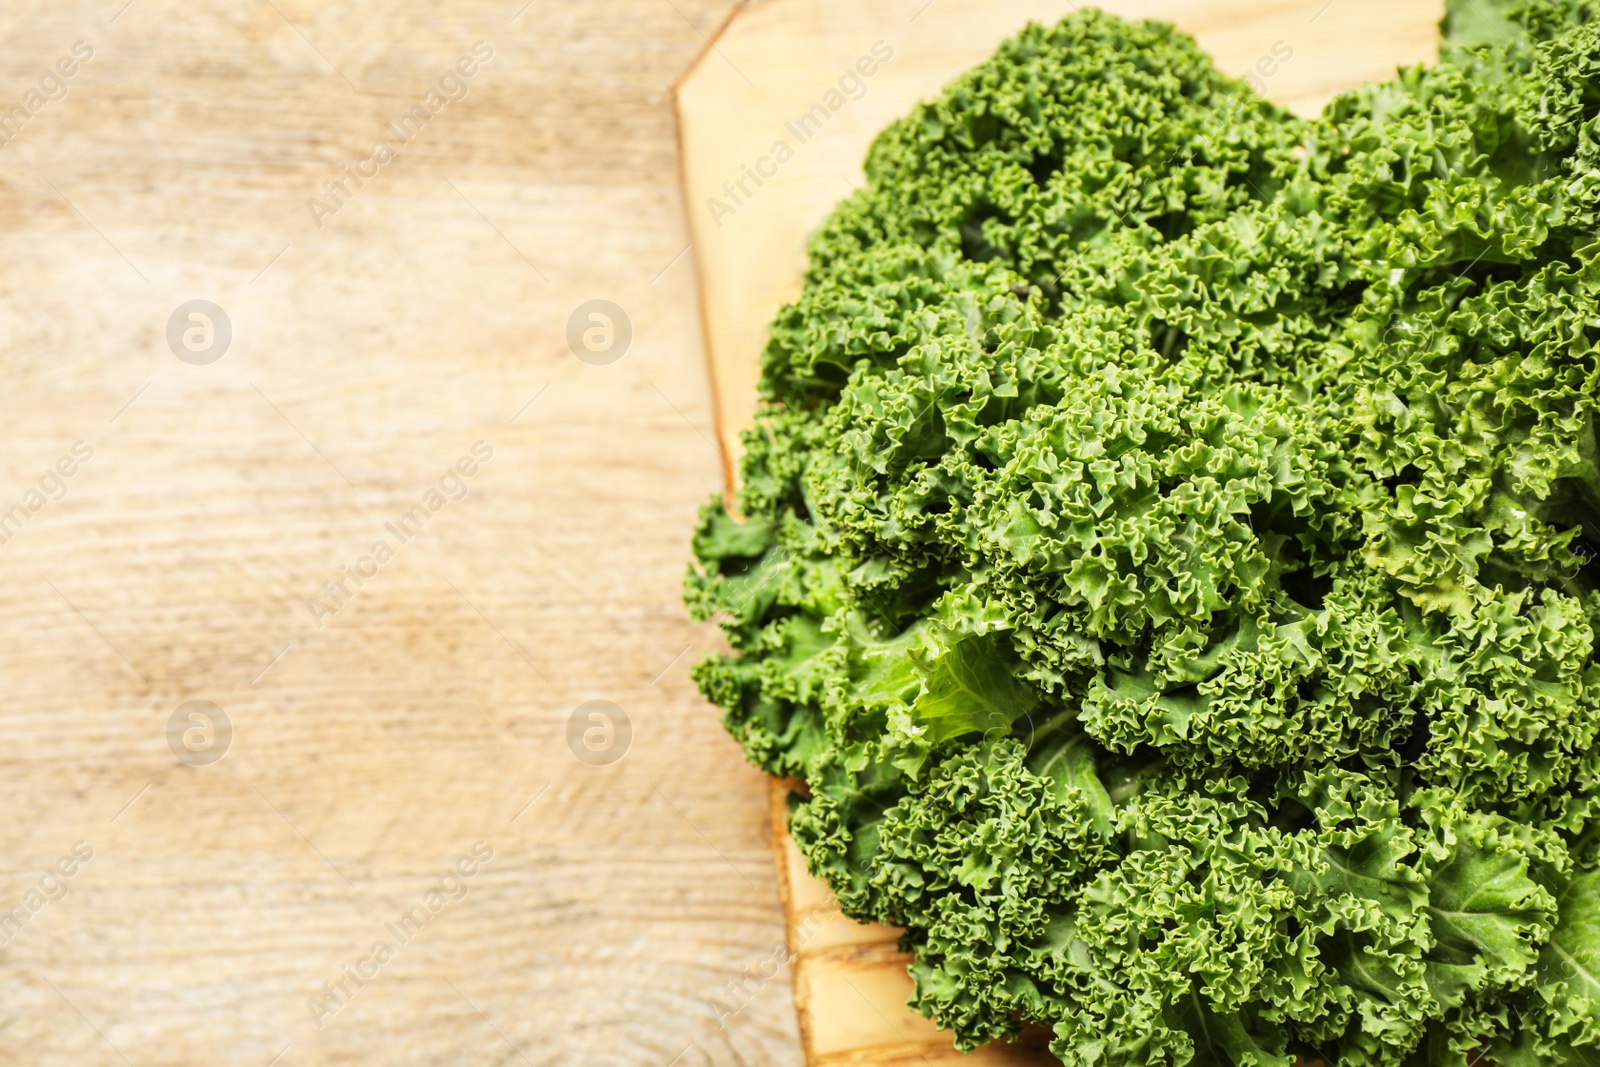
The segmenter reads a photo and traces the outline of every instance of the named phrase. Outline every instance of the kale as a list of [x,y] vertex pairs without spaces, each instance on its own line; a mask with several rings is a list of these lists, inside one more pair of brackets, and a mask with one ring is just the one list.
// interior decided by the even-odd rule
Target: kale
[[1600,568],[1588,564],[1600,542],[1600,6],[1589,0],[1465,0],[1450,7],[1440,62],[1341,95],[1314,121],[1294,117],[1217,72],[1191,40],[1163,23],[1130,23],[1090,10],[1026,31],[879,136],[867,157],[867,182],[814,236],[802,295],[773,321],[733,511],[716,499],[703,512],[685,597],[698,618],[719,618],[733,652],[700,663],[695,678],[756,764],[808,782],[790,817],[794,838],[852,915],[905,927],[917,1007],[969,1048],[1035,1023],[1054,1028],[1054,1054],[1071,1065],[1289,1065],[1297,1057],[1353,1067],[1600,1065]]

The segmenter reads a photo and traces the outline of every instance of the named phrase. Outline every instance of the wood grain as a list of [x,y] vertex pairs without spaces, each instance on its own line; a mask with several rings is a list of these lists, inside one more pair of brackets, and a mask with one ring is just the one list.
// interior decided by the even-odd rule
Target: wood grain
[[[709,0],[498,0],[205,3],[25,0],[0,11],[0,108],[18,102],[78,39],[95,54],[0,152],[1,512],[24,496],[78,439],[94,456],[0,548],[0,912],[25,903],[46,867],[82,840],[94,856],[0,948],[0,1062],[55,1065],[566,1064],[799,1064],[788,976],[777,974],[719,1029],[709,1005],[783,936],[762,783],[688,682],[688,667],[720,638],[686,621],[678,591],[696,508],[721,481],[678,180],[670,88],[729,10]],[[306,606],[481,439],[494,456],[337,614],[318,623]],[[319,229],[306,202],[372,147],[480,39],[494,58]],[[306,1002],[359,961],[477,840],[495,851],[467,886],[318,1029]],[[179,763],[164,736],[172,710],[194,698],[222,705],[236,732],[225,758],[207,767]],[[632,348],[608,367],[580,362],[565,342],[568,315],[594,297],[616,301],[632,319]],[[611,767],[581,763],[567,747],[568,716],[589,699],[612,700],[632,719],[631,751]],[[165,341],[169,315],[193,298],[214,300],[232,320],[232,347],[205,367],[179,361]]]
[[[861,162],[875,133],[992,50],[1028,21],[1054,22],[1078,6],[1069,0],[1028,0],[1000,5],[944,0],[862,4],[853,0],[767,0],[743,4],[677,88],[684,193],[699,277],[702,312],[730,490],[741,430],[750,422],[765,328],[779,306],[798,295],[805,263],[805,240],[833,205],[863,181]],[[772,783],[773,840],[782,874],[802,1038],[810,1064],[876,1067],[915,1063],[1054,1064],[1038,1034],[1016,1048],[987,1048],[971,1058],[954,1053],[949,1037],[904,1006],[912,987],[893,930],[845,921],[786,835],[783,814],[789,783]],[[1264,94],[1301,114],[1314,114],[1340,90],[1392,75],[1397,65],[1431,61],[1436,49],[1439,0],[1206,0],[1118,0],[1100,6],[1125,17],[1166,19],[1195,36],[1226,74],[1255,76]],[[865,88],[830,100],[827,93],[877,45],[894,53],[859,80]],[[829,109],[825,119],[798,125],[820,103]]]

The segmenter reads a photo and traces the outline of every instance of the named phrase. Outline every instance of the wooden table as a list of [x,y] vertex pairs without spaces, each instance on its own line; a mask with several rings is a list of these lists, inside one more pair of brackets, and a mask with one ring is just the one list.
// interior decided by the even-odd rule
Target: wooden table
[[[564,1064],[797,1064],[796,1023],[786,979],[767,980],[721,1031],[707,1005],[782,939],[763,785],[688,681],[688,666],[719,638],[685,619],[678,593],[696,508],[721,482],[678,178],[671,88],[730,5],[679,0],[467,0],[452,3],[134,0],[10,3],[0,15],[0,107],[18,104],[80,39],[94,52],[0,152],[2,511],[21,501],[27,517],[0,547],[1,911],[23,905],[25,923],[0,932],[0,1062],[55,1065]],[[609,767],[582,763],[567,746],[568,716],[595,698],[619,704],[632,723],[631,751]],[[632,321],[632,346],[609,366],[581,362],[566,342],[569,315],[591,298],[615,301]],[[191,699],[223,707],[234,731],[226,756],[209,766],[180,762],[166,740],[169,717]],[[168,318],[196,298],[224,309],[233,337],[215,362],[185,363],[167,344]],[[371,951],[479,840],[494,855],[382,965]],[[481,439],[494,456],[407,542],[387,531]],[[385,126],[418,104],[480,39],[494,54],[405,142]],[[306,606],[382,538],[395,551],[331,617]],[[56,900],[25,910],[45,870],[81,840],[92,853]],[[26,496],[79,439],[94,452],[35,513]],[[347,968],[373,973],[317,1021],[308,1002]],[[344,165],[373,175],[337,203],[323,189]],[[204,325],[182,318],[176,336],[190,359],[206,359]],[[314,221],[310,197],[337,211]]]

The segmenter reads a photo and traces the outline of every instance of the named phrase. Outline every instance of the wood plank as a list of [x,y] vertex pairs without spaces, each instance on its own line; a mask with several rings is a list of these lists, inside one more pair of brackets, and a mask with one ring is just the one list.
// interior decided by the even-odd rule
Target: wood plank
[[[684,189],[699,279],[702,318],[714,386],[717,423],[731,490],[739,433],[750,421],[765,327],[780,305],[797,296],[805,263],[804,241],[835,203],[863,181],[861,162],[876,132],[992,50],[1029,20],[1053,23],[1078,6],[1070,0],[1028,0],[1000,5],[969,0],[924,0],[865,4],[852,0],[766,0],[744,3],[676,89]],[[1440,0],[1122,0],[1100,5],[1124,17],[1165,19],[1194,35],[1223,71],[1241,77],[1254,69],[1267,96],[1302,114],[1313,114],[1338,92],[1362,82],[1391,76],[1398,65],[1431,61],[1435,52]],[[826,887],[811,878],[784,827],[782,798],[790,786],[772,783],[773,837],[786,898],[801,1034],[811,1064],[956,1063],[949,1038],[903,1006],[911,988],[894,931],[851,923],[830,912]],[[802,127],[798,123],[875,44],[893,52],[825,121]],[[959,1062],[1054,1064],[1036,1037],[1029,1048],[988,1050]],[[1284,62],[1261,62],[1288,49]]]
[[[95,54],[0,152],[0,512],[21,499],[80,438],[94,453],[0,550],[0,912],[15,908],[77,840],[94,851],[55,900],[0,936],[0,1062],[80,1067],[537,1064],[795,1067],[801,1058],[787,975],[773,977],[720,1029],[708,1004],[783,937],[761,781],[688,680],[688,667],[721,638],[685,619],[679,587],[697,507],[721,482],[680,196],[670,86],[728,14],[725,0],[538,0],[502,0],[186,3],[170,0],[21,0],[0,11],[0,110],[18,102],[79,39]],[[363,986],[345,977],[480,839],[495,855]],[[565,339],[571,312],[594,297],[623,306],[635,333],[625,357],[603,367],[578,360]],[[232,719],[231,748],[212,765],[183,764],[167,746],[168,717],[190,699],[212,700]],[[614,701],[632,720],[631,750],[609,767],[582,763],[568,746],[568,718],[592,699]],[[168,317],[194,297],[215,301],[232,320],[231,347],[207,366],[181,361],[167,345]],[[494,50],[467,89],[402,145],[385,125],[418,104],[479,40]],[[387,530],[482,439],[494,456],[411,538]],[[382,139],[397,151],[318,228],[306,204]],[[306,608],[382,537],[396,553],[328,618]],[[307,1000],[347,981],[338,1012],[313,1020]]]

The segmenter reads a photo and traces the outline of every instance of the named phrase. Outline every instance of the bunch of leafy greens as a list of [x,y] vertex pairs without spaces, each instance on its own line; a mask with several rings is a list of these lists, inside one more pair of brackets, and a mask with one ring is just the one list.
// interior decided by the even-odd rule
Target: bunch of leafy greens
[[757,764],[808,783],[790,818],[794,838],[852,915],[905,927],[917,1007],[971,1046],[1042,1023],[1067,1065],[1345,1065],[1600,1065],[1600,585],[1585,537],[1600,545],[1600,12],[1590,0],[1467,0],[1448,17],[1441,62],[1343,95],[1310,122],[1254,97],[1172,28],[1086,12],[1024,32],[878,138],[866,162],[869,185],[839,207],[813,240],[804,291],[773,323],[734,518],[716,501],[704,511],[685,594],[697,615],[720,618],[734,652],[699,664],[695,678]]

